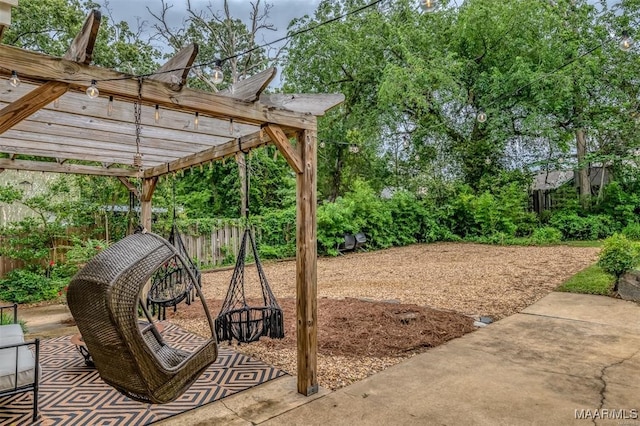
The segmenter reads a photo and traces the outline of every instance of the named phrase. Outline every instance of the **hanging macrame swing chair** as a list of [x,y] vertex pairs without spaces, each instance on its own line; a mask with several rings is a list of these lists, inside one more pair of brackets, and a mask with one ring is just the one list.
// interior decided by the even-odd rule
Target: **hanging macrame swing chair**
[[[177,226],[175,194],[175,180],[172,187],[173,197],[173,213],[172,226],[168,240],[171,245],[175,247],[177,252],[187,263],[182,263],[177,255],[171,258],[154,273],[151,282],[151,286],[147,298],[147,308],[151,308],[152,315],[157,315],[158,320],[166,320],[166,307],[173,307],[175,313],[178,304],[184,301],[189,305],[196,295],[195,286],[201,286],[201,273],[193,261],[189,256]],[[195,279],[191,281],[189,270]]]
[[[249,224],[249,177],[246,159],[246,154],[244,154],[245,182],[245,215],[246,225],[241,242],[240,248],[228,291],[219,314],[215,320],[216,333],[219,342],[236,340],[240,343],[248,343],[256,341],[261,337],[284,338],[284,326],[283,313],[268,283],[259,258],[257,248]],[[261,288],[262,300],[262,305],[249,305],[245,291],[245,265],[247,254],[247,246],[249,246],[254,259]]]

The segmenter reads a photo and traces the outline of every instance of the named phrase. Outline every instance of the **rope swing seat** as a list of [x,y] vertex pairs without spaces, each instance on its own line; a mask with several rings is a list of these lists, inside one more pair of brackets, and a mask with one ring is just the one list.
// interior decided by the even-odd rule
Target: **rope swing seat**
[[[166,320],[166,307],[173,307],[175,313],[178,304],[184,300],[188,306],[194,299],[196,286],[201,287],[201,272],[189,256],[183,241],[180,236],[176,221],[175,196],[174,188],[174,197],[173,220],[168,242],[177,249],[177,254],[170,259],[153,274],[151,286],[147,296],[147,308],[151,308],[152,315],[157,315],[158,320]],[[180,262],[180,256],[187,262]],[[195,279],[191,280],[192,275]]]
[[[100,253],[72,278],[67,295],[68,305],[102,379],[121,393],[136,401],[159,404],[171,402],[183,394],[216,359],[218,352],[214,324],[196,277],[188,262],[176,247],[160,236],[143,231],[130,235]],[[158,270],[162,270],[169,262],[175,262],[175,266],[182,269],[184,278],[200,299],[211,330],[211,337],[193,351],[187,351],[175,348],[165,342],[155,326],[147,309],[141,298],[145,286]],[[149,322],[141,328],[139,318],[139,308]]]
[[[234,339],[240,343],[250,343],[256,341],[261,337],[284,338],[284,324],[283,313],[268,283],[259,258],[256,244],[249,225],[249,178],[245,152],[244,158],[245,176],[245,216],[246,224],[237,259],[226,296],[219,314],[215,320],[215,327],[219,342],[226,340],[230,342]],[[257,270],[262,298],[262,305],[249,305],[246,297],[245,286],[245,267],[247,255],[247,248],[249,244]]]

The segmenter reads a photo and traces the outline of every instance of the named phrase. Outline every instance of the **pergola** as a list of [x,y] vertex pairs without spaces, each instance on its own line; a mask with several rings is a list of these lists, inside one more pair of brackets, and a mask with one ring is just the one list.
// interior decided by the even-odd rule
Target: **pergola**
[[[307,396],[317,392],[317,266],[316,227],[317,117],[343,101],[343,95],[305,94],[262,94],[277,71],[272,68],[237,83],[227,90],[212,93],[186,88],[186,78],[199,50],[194,44],[179,52],[153,75],[142,78],[91,65],[92,53],[100,21],[100,12],[94,11],[89,14],[82,29],[62,59],[0,44],[0,101],[0,152],[9,156],[0,160],[0,170],[7,169],[107,176],[118,178],[141,199],[141,220],[148,230],[151,226],[151,199],[159,177],[170,173],[226,158],[273,142],[297,176],[297,243],[296,266],[297,316],[297,391]],[[7,22],[6,6],[17,5],[17,0],[0,0],[0,38]],[[101,94],[97,99],[90,99],[84,92],[94,79]],[[17,87],[8,86],[7,79],[15,72],[22,83]],[[141,105],[140,126],[136,125],[134,106]],[[134,156],[139,151],[142,155],[142,167],[134,167]],[[128,178],[140,179],[140,190],[130,183]],[[23,160],[17,156],[32,156],[40,160]],[[136,129],[141,130],[139,146],[136,142]],[[162,117],[156,121],[156,111],[160,111]]]

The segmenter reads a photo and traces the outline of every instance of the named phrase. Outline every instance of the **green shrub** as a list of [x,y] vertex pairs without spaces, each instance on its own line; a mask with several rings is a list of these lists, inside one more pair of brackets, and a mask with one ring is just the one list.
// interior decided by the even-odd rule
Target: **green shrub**
[[613,236],[606,239],[602,250],[599,256],[598,265],[606,272],[616,277],[616,283],[613,290],[617,292],[617,284],[621,276],[626,272],[638,264],[640,260],[640,246],[636,243],[631,241],[621,234],[614,234]]
[[392,220],[392,225],[393,229],[392,236],[393,245],[400,246],[416,243],[420,238],[421,234],[422,220],[426,213],[424,209],[413,194],[406,191],[400,191],[395,193],[391,199],[386,203],[389,209]]
[[50,300],[60,296],[62,291],[67,284],[69,280],[49,278],[43,274],[24,269],[17,269],[8,273],[4,279],[0,280],[0,300],[4,300],[17,303],[32,303],[46,300]]
[[622,231],[622,234],[627,238],[631,240],[638,241],[640,241],[640,223],[636,222],[628,224]]
[[605,238],[611,235],[615,229],[611,217],[604,215],[595,215],[581,216],[574,211],[561,210],[554,212],[549,222],[549,225],[561,231],[565,240],[595,240],[601,238]]
[[108,246],[108,245],[104,240],[88,239],[84,241],[74,236],[72,240],[73,245],[66,254],[67,262],[73,265],[79,265],[87,262]]
[[559,243],[562,239],[562,232],[557,229],[552,227],[547,226],[541,228],[535,229],[530,238],[534,244],[555,244]]
[[353,216],[353,207],[351,203],[339,197],[335,202],[324,204],[318,207],[317,212],[317,234],[318,248],[321,253],[337,257],[338,253],[337,247],[344,239],[344,233],[355,233],[358,226],[354,223]]

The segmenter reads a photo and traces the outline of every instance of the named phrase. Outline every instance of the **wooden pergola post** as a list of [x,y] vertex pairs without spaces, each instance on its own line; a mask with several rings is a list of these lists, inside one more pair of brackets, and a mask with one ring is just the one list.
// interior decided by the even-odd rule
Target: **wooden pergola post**
[[297,142],[298,154],[302,164],[302,170],[297,176],[297,251],[296,255],[297,325],[297,384],[298,392],[306,396],[314,394],[318,392],[317,369],[317,224],[316,216],[317,190],[317,132],[313,130],[308,130],[298,133]]
[[158,179],[158,177],[152,177],[143,179],[142,184],[142,193],[140,198],[141,208],[141,212],[140,217],[141,223],[147,231],[151,231],[152,221],[152,204],[151,202],[153,194],[155,190]]

